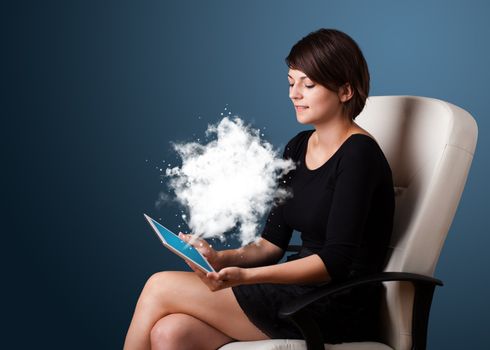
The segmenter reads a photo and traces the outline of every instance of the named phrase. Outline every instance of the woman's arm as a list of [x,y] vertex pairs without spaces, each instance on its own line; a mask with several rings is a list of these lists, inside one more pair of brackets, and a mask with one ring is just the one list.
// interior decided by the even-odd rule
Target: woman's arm
[[[290,284],[301,284],[327,282],[330,281],[330,277],[322,260],[317,254],[314,254],[309,256],[292,261],[280,264],[253,268],[245,269],[244,273],[243,284],[267,283]],[[227,275],[225,270],[221,276],[226,280]]]
[[279,247],[263,238],[259,238],[258,242],[251,243],[243,247],[236,249],[217,251],[218,259],[222,264],[223,267],[235,266],[242,267],[253,267],[274,264],[278,262],[282,257],[284,253],[283,249],[279,248]]
[[284,253],[284,250],[265,239],[259,238],[257,242],[251,243],[241,248],[218,251],[214,250],[205,240],[201,239],[193,240],[193,235],[187,234],[179,233],[179,237],[191,244],[203,254],[203,255],[215,269],[219,271],[223,268],[232,266],[245,267],[253,267],[277,263],[282,257]]
[[222,269],[218,272],[205,273],[200,270],[193,264],[187,261],[189,265],[198,275],[208,287],[210,290],[214,291],[242,284],[268,283],[289,284],[300,284],[329,282],[331,278],[321,258],[316,254],[310,256],[281,264],[251,268],[229,267]]

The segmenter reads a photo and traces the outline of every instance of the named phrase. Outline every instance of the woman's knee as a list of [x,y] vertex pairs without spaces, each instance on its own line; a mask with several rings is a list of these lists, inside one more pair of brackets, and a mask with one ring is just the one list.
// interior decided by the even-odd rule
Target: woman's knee
[[179,275],[182,272],[167,271],[155,273],[147,280],[140,297],[142,303],[152,306],[156,305],[170,307],[172,304],[172,298],[176,293],[176,288],[179,284]]
[[185,326],[187,315],[177,314],[171,314],[164,317],[157,322],[153,327],[150,334],[151,346],[152,349],[182,349],[186,348],[185,344],[189,339],[188,327]]
[[166,288],[170,285],[172,279],[175,272],[171,271],[164,271],[162,272],[157,272],[150,276],[146,282],[143,290],[142,294],[151,295],[164,293]]
[[175,287],[175,283],[182,277],[182,272],[172,271],[163,271],[161,272],[157,272],[150,276],[147,281],[144,288],[154,290],[152,289],[160,290],[166,287],[171,286]]

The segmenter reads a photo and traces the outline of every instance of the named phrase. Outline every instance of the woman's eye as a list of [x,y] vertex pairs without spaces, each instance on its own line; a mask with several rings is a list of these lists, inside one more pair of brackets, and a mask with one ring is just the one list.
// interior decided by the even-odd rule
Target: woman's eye
[[[305,85],[305,87],[310,89],[314,87],[316,85]],[[290,82],[289,87],[291,87],[295,84],[291,84]]]

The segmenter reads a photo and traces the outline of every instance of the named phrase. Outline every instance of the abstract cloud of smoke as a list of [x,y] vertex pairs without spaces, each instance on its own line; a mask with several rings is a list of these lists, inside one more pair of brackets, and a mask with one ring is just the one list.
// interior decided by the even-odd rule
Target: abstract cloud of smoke
[[260,131],[245,125],[239,117],[231,118],[225,117],[216,125],[209,125],[205,136],[215,135],[216,139],[206,144],[193,142],[173,145],[182,160],[182,166],[166,169],[166,176],[170,178],[168,185],[174,191],[177,201],[184,206],[189,214],[185,219],[193,234],[206,238],[218,238],[222,241],[226,240],[224,234],[235,228],[234,234],[238,235],[242,245],[248,244],[256,239],[259,234],[259,221],[275,202],[281,201],[292,194],[282,188],[278,188],[278,179],[295,167],[293,160],[285,160],[275,151],[270,143],[260,139]]

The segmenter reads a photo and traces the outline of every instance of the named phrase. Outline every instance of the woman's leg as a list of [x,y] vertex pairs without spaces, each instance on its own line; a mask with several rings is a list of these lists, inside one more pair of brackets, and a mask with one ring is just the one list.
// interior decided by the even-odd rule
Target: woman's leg
[[197,349],[204,350],[213,350],[217,349],[223,345],[233,341],[233,339],[202,321],[192,316],[179,313],[168,315],[159,320],[151,330],[151,350],[193,350]]
[[124,349],[150,349],[150,333],[157,321],[170,314],[181,313],[192,316],[210,325],[231,338],[239,340],[261,340],[269,338],[251,323],[238,304],[231,288],[224,289],[214,292],[210,291],[207,287],[194,272],[160,272],[151,276],[145,285],[137,303],[133,317],[127,334]]

